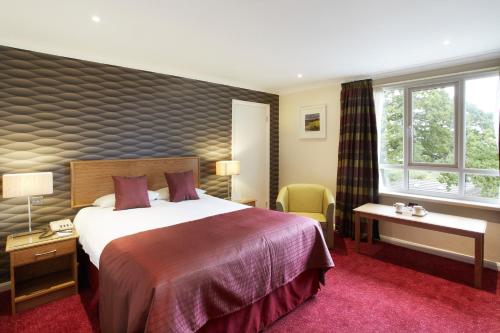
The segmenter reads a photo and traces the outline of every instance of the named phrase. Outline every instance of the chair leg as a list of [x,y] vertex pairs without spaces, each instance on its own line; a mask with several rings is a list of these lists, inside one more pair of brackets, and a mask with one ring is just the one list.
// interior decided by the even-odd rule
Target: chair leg
[[321,228],[328,248],[332,250],[333,250],[334,246],[334,229],[332,230],[327,230],[329,229],[325,226],[326,227],[321,226],[323,227]]

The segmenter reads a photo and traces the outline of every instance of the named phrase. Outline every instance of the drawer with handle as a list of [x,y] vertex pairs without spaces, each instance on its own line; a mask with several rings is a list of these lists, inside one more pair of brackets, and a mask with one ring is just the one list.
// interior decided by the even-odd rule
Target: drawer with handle
[[11,253],[12,266],[18,266],[48,259],[58,256],[74,253],[76,250],[76,243],[75,239],[71,239],[66,241],[52,243],[48,244],[15,251]]

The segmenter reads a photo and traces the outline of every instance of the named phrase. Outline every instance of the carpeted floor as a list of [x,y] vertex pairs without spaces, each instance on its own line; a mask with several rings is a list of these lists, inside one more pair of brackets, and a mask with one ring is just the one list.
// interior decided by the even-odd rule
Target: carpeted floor
[[[477,290],[471,287],[473,279],[473,266],[442,258],[382,243],[378,243],[370,249],[362,245],[363,254],[353,253],[353,241],[336,238],[334,257],[336,267],[328,272],[326,286],[314,297],[272,325],[266,332],[473,332],[500,332],[500,278],[498,272],[486,269],[483,280],[484,290]],[[53,332],[99,332],[97,313],[88,311],[89,293],[84,290],[81,294],[41,306],[13,317],[9,316],[9,293],[0,294],[0,332],[34,332],[38,333]]]

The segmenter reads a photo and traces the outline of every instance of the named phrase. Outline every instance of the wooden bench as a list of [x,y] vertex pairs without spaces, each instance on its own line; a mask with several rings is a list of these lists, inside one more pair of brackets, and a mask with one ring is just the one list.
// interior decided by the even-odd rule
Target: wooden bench
[[354,209],[355,219],[355,232],[356,252],[359,252],[360,234],[360,219],[365,218],[367,222],[367,233],[369,246],[373,241],[373,220],[378,220],[406,225],[419,228],[431,230],[473,238],[475,241],[474,276],[474,286],[481,289],[484,252],[484,238],[487,222],[483,220],[474,219],[444,214],[433,213],[429,212],[425,217],[410,216],[396,213],[394,207],[386,205],[368,203]]

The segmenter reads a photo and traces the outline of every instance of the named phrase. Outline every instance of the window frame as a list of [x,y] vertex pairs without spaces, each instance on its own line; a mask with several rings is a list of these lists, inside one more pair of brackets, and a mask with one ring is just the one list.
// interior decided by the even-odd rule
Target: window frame
[[[403,106],[403,164],[387,164],[380,161],[381,142],[382,136],[380,132],[378,136],[379,162],[379,173],[382,178],[382,170],[403,170],[403,186],[399,188],[385,187],[383,180],[379,182],[379,190],[383,192],[388,191],[402,194],[417,195],[474,202],[500,204],[500,199],[465,196],[466,184],[466,175],[500,176],[500,170],[465,168],[466,148],[466,132],[465,101],[466,95],[465,84],[467,80],[484,78],[494,76],[500,76],[500,69],[488,69],[486,70],[451,75],[440,77],[419,79],[405,82],[387,84],[378,86],[383,96],[383,90],[403,90],[404,101]],[[455,141],[455,164],[420,163],[412,161],[412,144],[413,140],[412,119],[412,92],[437,87],[444,87],[454,85],[455,89],[454,101],[455,107]],[[410,170],[419,170],[458,173],[458,194],[409,189],[409,178]],[[380,130],[382,110],[377,110],[377,125]]]

